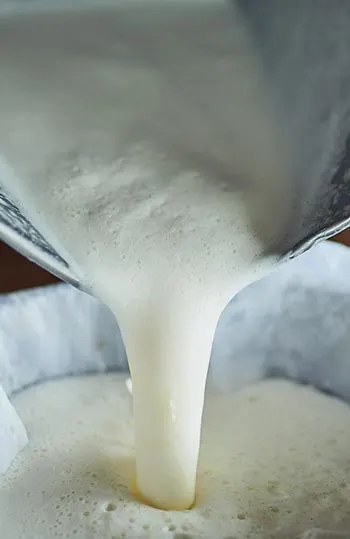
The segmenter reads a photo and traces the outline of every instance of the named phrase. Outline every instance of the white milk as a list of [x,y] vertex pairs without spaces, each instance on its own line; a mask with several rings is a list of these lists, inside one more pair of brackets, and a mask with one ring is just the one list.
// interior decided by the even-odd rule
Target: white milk
[[186,509],[194,502],[204,391],[213,337],[220,312],[235,292],[267,271],[276,260],[266,254],[282,237],[288,220],[291,199],[281,136],[275,128],[264,92],[264,87],[245,31],[231,3],[196,2],[184,16],[180,10],[146,9],[134,2],[122,3],[114,10],[0,20],[0,148],[15,176],[1,176],[1,180],[39,230],[70,263],[78,275],[116,315],[125,343],[133,380],[137,490],[147,502],[160,508]]
[[68,539],[226,539],[234,537],[241,539],[347,539],[348,533],[337,535],[350,529],[350,469],[349,454],[350,432],[350,410],[348,405],[309,388],[286,382],[270,381],[261,383],[234,394],[217,394],[208,387],[203,418],[201,451],[199,459],[197,497],[195,507],[189,511],[161,511],[140,503],[129,492],[134,473],[134,424],[132,416],[132,400],[125,383],[125,375],[109,374],[73,378],[49,382],[26,390],[15,396],[13,401],[29,432],[31,443],[18,457],[6,476],[0,479],[0,510],[1,536],[5,538]]

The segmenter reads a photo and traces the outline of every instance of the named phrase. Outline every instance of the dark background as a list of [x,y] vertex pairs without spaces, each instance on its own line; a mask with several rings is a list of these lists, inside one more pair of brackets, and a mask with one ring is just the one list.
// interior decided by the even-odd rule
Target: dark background
[[16,290],[54,283],[57,279],[34,264],[33,264],[3,243],[0,241],[0,293],[7,293]]
[[[37,286],[41,286],[57,282],[57,279],[37,266],[33,264],[0,241],[0,293],[7,293],[16,290],[30,288]],[[335,240],[344,244],[350,247],[350,228],[336,237]]]

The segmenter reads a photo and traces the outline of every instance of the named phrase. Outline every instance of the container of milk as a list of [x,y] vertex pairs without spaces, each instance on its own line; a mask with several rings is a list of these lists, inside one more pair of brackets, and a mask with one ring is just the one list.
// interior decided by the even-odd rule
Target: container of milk
[[[349,225],[348,161],[350,12],[342,2],[327,4],[315,12],[313,2],[284,4],[269,1],[262,12],[259,2],[163,1],[126,1],[101,5],[80,4],[73,7],[26,3],[23,11],[2,9],[0,19],[0,135],[1,233],[4,239],[57,275],[103,301],[118,321],[130,368],[131,382],[122,376],[75,380],[25,393],[22,410],[33,410],[32,431],[38,433],[30,459],[50,452],[40,473],[54,489],[62,490],[52,474],[51,462],[61,462],[58,475],[65,478],[74,467],[70,495],[50,529],[58,533],[83,535],[120,534],[118,507],[130,499],[128,522],[141,524],[147,536],[159,517],[163,532],[187,532],[186,511],[202,507],[196,531],[203,536],[207,516],[214,507],[219,512],[211,522],[210,537],[227,516],[226,502],[233,505],[240,535],[266,527],[266,514],[286,516],[291,509],[285,500],[258,507],[250,529],[242,492],[251,491],[260,497],[266,484],[282,492],[300,493],[300,477],[307,500],[315,490],[314,476],[326,485],[310,510],[323,530],[325,514],[319,508],[324,498],[341,499],[337,507],[347,506],[347,483],[341,486],[331,464],[334,440],[347,441],[347,407],[321,398],[318,393],[275,381],[238,396],[206,392],[209,364],[216,330],[223,308],[247,285],[262,278],[283,260],[289,259]],[[110,487],[102,492],[111,499],[76,497],[77,490],[91,491],[104,476]],[[294,456],[293,465],[285,468],[285,457],[267,442],[278,438]],[[71,528],[76,500],[91,506],[80,514],[84,522]],[[221,419],[230,409],[238,411],[230,429]],[[181,514],[180,521],[165,521],[159,511]],[[346,473],[343,451],[339,450],[336,468]],[[260,416],[251,413],[250,403],[261,401]],[[36,505],[50,488],[42,482]],[[95,505],[105,509],[102,520],[96,519]],[[304,433],[313,434],[314,446],[304,442]],[[237,468],[233,455],[248,455]],[[134,526],[121,533],[139,537]],[[242,424],[251,425],[236,442]],[[287,427],[285,417],[289,417],[298,430]],[[154,510],[152,523],[147,521],[148,507]],[[312,417],[303,414],[304,407],[316,411]],[[270,368],[270,374],[280,373],[279,366]],[[281,408],[273,404],[284,394]],[[104,427],[94,435],[95,424]],[[259,465],[250,471],[251,459]],[[306,475],[313,461],[312,475]],[[23,501],[23,513],[30,509]]]
[[[64,192],[62,178],[70,177],[70,184],[84,182],[94,197],[97,186],[94,176],[119,178],[120,184],[131,181],[138,168],[175,183],[174,174],[198,174],[204,182],[237,194],[232,203],[233,214],[242,192],[251,193],[244,201],[243,229],[247,220],[259,242],[259,252],[263,255],[272,251],[282,258],[295,256],[317,241],[340,231],[349,224],[348,147],[350,98],[349,31],[349,12],[343,0],[325,2],[316,11],[312,1],[302,2],[267,0],[263,9],[257,0],[227,3],[209,1],[125,2],[81,0],[77,3],[14,0],[3,2],[0,9],[0,67],[3,81],[0,90],[0,237],[62,279],[89,290],[80,268],[74,267],[70,243],[63,240],[58,220],[73,221],[80,209],[67,207],[72,190],[60,202],[48,185],[53,182]],[[52,223],[48,217],[53,213],[47,204],[47,195],[61,208]],[[142,178],[151,187],[144,194],[148,197],[160,187],[149,178]],[[116,193],[116,205],[123,205],[122,195]],[[238,236],[241,226],[236,224],[232,236]]]

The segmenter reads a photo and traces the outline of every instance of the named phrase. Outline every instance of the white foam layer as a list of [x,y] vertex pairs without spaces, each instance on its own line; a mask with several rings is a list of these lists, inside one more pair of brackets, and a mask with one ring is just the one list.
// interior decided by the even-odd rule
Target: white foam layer
[[27,530],[38,539],[61,537],[68,539],[110,539],[115,537],[133,539],[206,539],[236,537],[243,539],[297,539],[304,537],[335,539],[350,529],[350,474],[349,455],[350,433],[350,408],[345,404],[307,387],[279,381],[262,382],[233,394],[208,391],[204,413],[201,452],[199,462],[196,506],[190,511],[161,511],[140,503],[128,492],[135,473],[134,434],[131,398],[126,386],[127,375],[109,374],[80,377],[50,382],[28,389],[15,396],[14,403],[30,431],[31,443],[18,457],[4,478],[0,479],[0,512],[1,532],[4,537],[20,537]]
[[9,400],[3,388],[0,385],[0,474],[4,474],[20,451],[22,451],[28,442],[27,432],[21,420],[14,407]]

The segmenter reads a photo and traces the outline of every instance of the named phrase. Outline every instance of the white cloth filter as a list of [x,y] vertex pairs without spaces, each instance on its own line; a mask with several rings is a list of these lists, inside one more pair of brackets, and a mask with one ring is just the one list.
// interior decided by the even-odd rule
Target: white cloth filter
[[28,441],[27,433],[25,428],[14,407],[9,400],[1,386],[0,387],[0,475],[5,473],[16,455],[24,448]]
[[[273,376],[289,378],[313,385],[350,402],[350,249],[340,245],[325,241],[301,257],[282,266],[269,276],[245,289],[232,300],[221,316],[213,348],[209,381],[226,390],[238,389],[251,382]],[[65,284],[0,296],[0,384],[8,395],[22,388],[49,378],[88,372],[127,369],[125,350],[113,316],[99,301]]]

